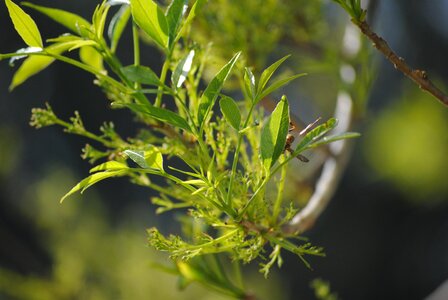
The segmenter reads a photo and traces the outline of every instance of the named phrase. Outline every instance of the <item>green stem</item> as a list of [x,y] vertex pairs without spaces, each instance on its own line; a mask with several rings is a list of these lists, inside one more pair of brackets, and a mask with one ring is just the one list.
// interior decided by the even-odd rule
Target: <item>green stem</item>
[[285,163],[283,166],[282,164],[282,169],[280,181],[278,185],[278,192],[276,200],[274,204],[272,217],[271,224],[274,225],[277,221],[279,215],[282,202],[283,198],[283,194],[285,183],[287,171],[287,166]]
[[[135,23],[133,21],[132,23],[132,32],[133,40],[134,60],[134,66],[139,66],[140,64],[140,49],[139,38],[138,29]],[[140,84],[136,82],[134,86],[135,89],[141,89],[141,85]]]
[[[169,69],[171,57],[170,58],[171,54],[168,54],[164,63],[162,67],[161,75],[160,76],[160,82],[163,83],[165,82],[168,69]],[[159,85],[157,97],[154,104],[156,107],[160,107],[162,100],[163,91],[163,87]]]
[[[238,140],[234,155],[229,183],[227,196],[226,197],[226,204],[231,208],[232,208],[231,197],[236,170],[238,164],[239,156],[240,149],[243,137],[243,134],[239,133],[238,134]],[[246,119],[244,123],[243,127],[244,129],[247,125],[249,121],[254,107],[254,103],[252,103]]]

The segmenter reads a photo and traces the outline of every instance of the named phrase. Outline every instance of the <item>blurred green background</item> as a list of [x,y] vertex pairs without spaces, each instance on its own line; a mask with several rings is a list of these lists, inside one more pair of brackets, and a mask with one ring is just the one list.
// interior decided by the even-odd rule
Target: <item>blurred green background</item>
[[[324,246],[328,257],[310,260],[314,271],[307,270],[296,257],[286,255],[284,267],[265,282],[255,265],[248,268],[249,287],[264,299],[315,299],[309,282],[319,277],[329,281],[332,289],[343,299],[423,299],[448,278],[448,110],[411,83],[373,51],[366,40],[355,58],[341,51],[348,18],[338,7],[330,1],[212,0],[191,33],[202,43],[214,41],[215,61],[218,66],[235,51],[243,49],[248,63],[257,71],[283,55],[293,54],[285,71],[306,72],[310,75],[284,90],[292,101],[293,115],[304,123],[332,115],[338,90],[349,90],[356,104],[354,129],[363,135],[354,143],[351,160],[335,196],[330,205],[307,236],[317,245]],[[158,225],[166,232],[179,230],[173,221],[176,213],[156,216],[149,200],[151,193],[120,178],[97,184],[82,196],[60,205],[58,199],[88,172],[89,164],[79,157],[86,140],[66,135],[57,128],[48,128],[37,131],[28,126],[31,108],[43,106],[47,100],[61,117],[66,118],[79,109],[87,128],[96,129],[105,121],[114,121],[119,132],[126,137],[135,133],[131,114],[107,109],[109,103],[92,83],[92,78],[69,66],[57,63],[11,93],[7,90],[14,70],[2,61],[0,70],[0,299],[222,299],[217,295],[193,284],[184,291],[178,291],[175,277],[151,266],[154,262],[169,265],[167,257],[150,249],[146,244],[145,228]],[[393,1],[371,1],[369,19],[377,31],[387,39],[392,47],[412,65],[426,70],[444,90],[448,91],[448,1],[397,0]],[[2,4],[0,11],[0,53],[11,52],[23,47]],[[88,18],[96,3],[88,1],[35,1],[35,3],[74,11]],[[297,169],[297,187],[291,187],[291,196],[298,192],[303,201],[310,194],[315,176],[307,177],[307,165]],[[65,31],[44,17],[31,12],[45,38],[57,36]],[[144,46],[141,60],[156,70],[160,70],[160,55],[148,46]],[[122,41],[119,55],[127,62],[132,62],[131,36],[127,34]],[[348,65],[356,74],[350,85],[340,79],[341,65]]]

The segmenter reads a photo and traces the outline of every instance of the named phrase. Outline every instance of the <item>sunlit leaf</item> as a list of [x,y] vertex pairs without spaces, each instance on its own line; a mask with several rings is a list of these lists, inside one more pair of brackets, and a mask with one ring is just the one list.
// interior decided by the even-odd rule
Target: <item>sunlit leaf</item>
[[246,67],[245,70],[244,78],[245,88],[247,93],[253,101],[256,95],[256,87],[255,78],[252,72],[249,68]]
[[129,20],[131,14],[131,10],[129,6],[125,5],[123,5],[116,14],[115,14],[110,22],[108,29],[108,35],[111,42],[111,50],[114,54],[118,45],[118,43],[127,24]]
[[297,78],[307,75],[306,73],[304,73],[295,75],[282,79],[281,79],[275,82],[264,90],[262,92],[259,97],[259,99],[262,99],[273,92],[274,91],[287,84],[291,81]]
[[215,102],[218,95],[223,87],[224,83],[232,70],[241,53],[239,51],[215,76],[209,84],[203,94],[200,100],[199,108],[198,113],[198,122],[202,128],[205,121]]
[[189,13],[186,19],[183,23],[178,31],[177,35],[175,39],[176,40],[178,40],[182,35],[186,28],[188,28],[191,23],[203,6],[206,2],[208,0],[196,0],[192,7],[191,8]]
[[94,184],[105,179],[118,176],[122,176],[126,174],[128,170],[119,170],[115,171],[108,171],[95,173],[86,178],[80,182],[61,198],[60,202],[62,203],[66,198],[75,193],[79,191],[82,193],[83,192],[88,188]]
[[168,44],[168,24],[165,16],[163,12],[160,8],[154,1],[150,0],[130,0],[131,6],[132,15],[136,24],[156,42],[160,46],[164,49],[166,49]]
[[147,169],[154,169],[158,170],[163,171],[163,157],[159,149],[155,146],[151,146],[149,150],[144,151],[132,150],[125,150],[124,153],[132,160],[138,165],[142,168]]
[[313,148],[328,144],[339,140],[355,138],[362,136],[358,133],[354,132],[346,132],[341,134],[324,137],[308,146],[308,148]]
[[86,64],[98,70],[102,70],[104,69],[103,62],[103,58],[99,52],[93,47],[87,46],[85,46],[81,48],[79,53],[81,61]]
[[166,16],[166,18],[169,30],[169,44],[172,45],[178,32],[182,19],[187,7],[188,0],[173,0],[167,9]]
[[172,82],[176,88],[179,88],[183,83],[186,79],[190,71],[195,53],[195,52],[196,51],[192,50],[181,60],[180,60],[173,73],[171,78]]
[[307,134],[305,136],[298,144],[294,153],[300,153],[305,150],[309,148],[309,146],[325,135],[327,133],[336,127],[338,121],[334,118],[330,118],[327,122],[318,126]]
[[73,13],[58,9],[46,7],[27,2],[22,2],[21,4],[36,10],[43,14],[44,14],[56,22],[62,25],[71,31],[82,36],[86,36],[87,31],[85,30],[90,28],[91,24],[86,20],[80,16]]
[[10,0],[5,0],[6,5],[11,19],[13,23],[16,30],[26,44],[31,47],[38,47],[42,48],[43,46],[42,39],[40,33],[36,24],[32,18],[20,8],[20,7]]
[[265,168],[268,169],[275,163],[284,150],[289,127],[289,106],[287,98],[284,95],[272,113],[268,121],[262,129],[261,141],[260,145],[261,155]]
[[[15,73],[9,88],[11,90],[18,86],[27,80],[27,79],[43,70],[51,64],[55,59],[49,56],[37,55],[32,55],[26,59]],[[70,48],[70,45],[60,44],[53,44],[44,49],[47,52],[56,54],[60,54],[66,51]]]
[[129,167],[125,164],[120,162],[114,161],[108,161],[92,168],[89,171],[89,173],[93,173],[101,171],[115,171],[119,170],[128,169]]
[[151,85],[158,86],[161,84],[160,80],[156,74],[148,67],[131,65],[129,66],[123,67],[121,70],[128,79],[134,82]]
[[[262,94],[265,87],[269,80],[277,69],[290,55],[287,55],[277,61],[264,70],[261,75],[258,85],[257,94],[260,95]],[[259,101],[261,100],[260,96],[257,100]]]
[[221,111],[226,119],[234,129],[239,130],[240,125],[241,121],[241,114],[239,109],[237,105],[233,99],[229,97],[225,96],[223,96],[220,100],[219,104],[220,104]]

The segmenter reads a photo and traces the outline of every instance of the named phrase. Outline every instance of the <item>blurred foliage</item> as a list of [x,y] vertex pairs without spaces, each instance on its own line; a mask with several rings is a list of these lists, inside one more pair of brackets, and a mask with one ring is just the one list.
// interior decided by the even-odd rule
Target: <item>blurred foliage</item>
[[373,117],[371,126],[366,133],[363,145],[366,158],[370,166],[380,178],[388,180],[395,186],[411,201],[425,205],[431,205],[441,201],[448,191],[448,186],[446,182],[446,171],[448,167],[448,135],[446,130],[448,126],[448,111],[441,109],[440,104],[436,103],[430,95],[421,91],[413,85],[405,84],[403,96],[392,103],[383,114]]
[[19,139],[16,138],[18,134],[14,128],[9,126],[0,126],[0,161],[2,162],[0,165],[0,178],[3,176],[8,176],[14,168],[19,160],[20,149],[21,143]]
[[[15,299],[31,300],[98,299],[161,299],[228,299],[192,285],[182,292],[178,289],[175,277],[150,266],[156,262],[160,264],[168,263],[167,258],[144,246],[146,242],[145,232],[137,230],[132,223],[132,215],[127,216],[116,226],[112,226],[105,215],[104,210],[94,193],[90,193],[89,201],[71,201],[61,205],[55,200],[55,196],[65,192],[65,188],[74,180],[70,171],[61,166],[54,166],[46,171],[39,181],[30,186],[27,191],[28,199],[35,199],[26,203],[24,208],[40,233],[53,260],[52,268],[47,275],[37,274],[23,275],[7,269],[0,269],[0,294]],[[280,290],[274,291],[279,295]]]
[[323,280],[319,278],[313,280],[310,285],[314,290],[316,299],[319,300],[337,300],[338,298],[337,294],[331,292],[330,285],[328,282]]

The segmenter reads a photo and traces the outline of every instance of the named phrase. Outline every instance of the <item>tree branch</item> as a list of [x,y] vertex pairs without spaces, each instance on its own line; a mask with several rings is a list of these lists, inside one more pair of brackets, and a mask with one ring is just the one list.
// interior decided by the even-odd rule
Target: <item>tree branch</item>
[[373,46],[380,52],[393,64],[396,69],[400,71],[409,78],[413,81],[423,90],[431,94],[435,97],[444,105],[448,107],[448,95],[447,95],[437,87],[434,84],[428,77],[426,71],[417,69],[413,69],[405,62],[403,58],[399,57],[389,46],[385,40],[374,32],[366,21],[362,21],[352,20],[352,21],[361,31],[361,32],[373,42]]

